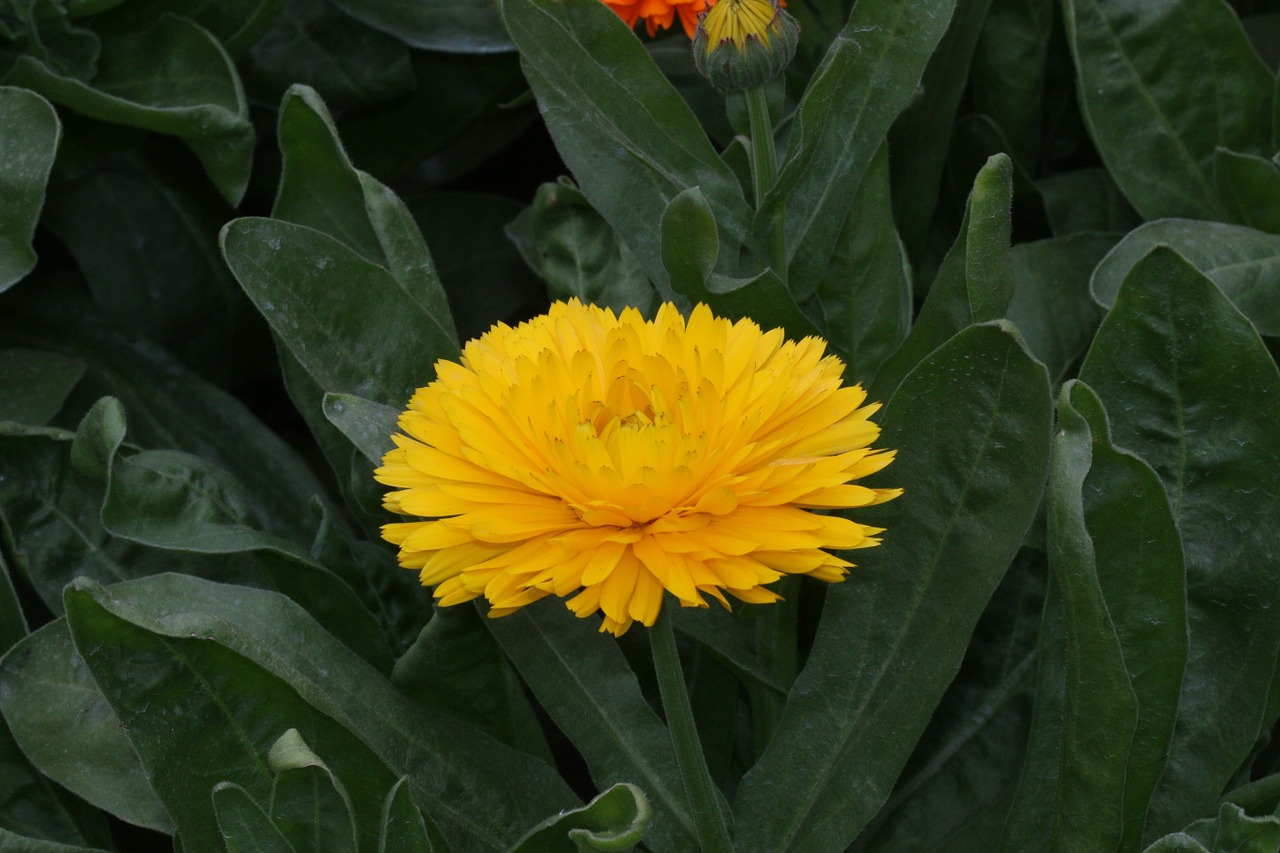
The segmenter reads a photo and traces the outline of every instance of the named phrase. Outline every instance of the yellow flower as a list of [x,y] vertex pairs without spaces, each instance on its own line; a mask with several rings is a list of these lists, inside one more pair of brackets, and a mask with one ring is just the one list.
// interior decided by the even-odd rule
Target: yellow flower
[[602,610],[603,629],[621,635],[636,621],[652,626],[668,591],[682,606],[706,606],[706,595],[729,607],[723,593],[753,604],[778,600],[765,586],[788,573],[839,582],[854,564],[823,551],[870,547],[882,530],[818,510],[869,506],[898,496],[898,489],[873,489],[851,483],[888,465],[894,453],[869,447],[879,434],[861,386],[842,386],[843,365],[817,337],[788,342],[780,329],[764,332],[748,319],[730,323],[700,304],[686,321],[672,304],[664,304],[652,322],[630,308],[620,314],[573,300],[514,328],[501,323],[465,346],[459,363],[440,360],[435,381],[414,393],[376,479],[391,487],[384,504],[393,512],[422,519],[385,525],[383,537],[400,547],[400,564],[417,570],[443,606],[485,596],[497,617],[549,595],[573,596],[566,604],[579,618]]
[[688,37],[692,40],[700,15],[709,7],[706,0],[612,0],[602,0],[630,26],[634,27],[639,20],[644,19],[648,35],[653,38],[659,30],[670,27],[677,13]]

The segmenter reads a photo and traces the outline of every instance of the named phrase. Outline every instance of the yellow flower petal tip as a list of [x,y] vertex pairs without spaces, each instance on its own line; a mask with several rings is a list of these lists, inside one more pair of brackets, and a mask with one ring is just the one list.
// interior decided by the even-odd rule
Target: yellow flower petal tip
[[730,322],[700,304],[686,320],[672,304],[664,304],[651,322],[631,308],[619,314],[572,300],[514,328],[501,323],[465,346],[459,362],[438,362],[436,380],[415,393],[399,422],[402,430],[375,476],[391,489],[387,508],[413,519],[385,526],[384,537],[400,547],[400,563],[418,572],[443,606],[486,597],[493,615],[504,615],[548,595],[560,596],[578,617],[603,613],[602,629],[620,635],[635,622],[652,626],[668,593],[682,606],[707,606],[705,595],[727,605],[723,593],[754,604],[777,599],[764,586],[790,573],[839,582],[854,564],[827,552],[875,546],[880,529],[826,512],[874,505],[896,497],[900,490],[864,487],[853,482],[888,465],[893,452],[870,447],[880,433],[862,387],[843,385],[844,364],[817,337],[788,342],[780,330],[765,331],[749,320]]

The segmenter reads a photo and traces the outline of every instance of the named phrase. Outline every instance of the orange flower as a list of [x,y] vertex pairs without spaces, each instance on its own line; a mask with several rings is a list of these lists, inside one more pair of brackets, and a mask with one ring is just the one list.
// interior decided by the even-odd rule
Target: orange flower
[[694,36],[700,15],[715,4],[706,0],[634,0],[628,3],[621,0],[604,0],[602,1],[621,17],[632,28],[640,19],[644,19],[649,37],[655,36],[658,30],[670,27],[678,13],[683,29],[691,40]]

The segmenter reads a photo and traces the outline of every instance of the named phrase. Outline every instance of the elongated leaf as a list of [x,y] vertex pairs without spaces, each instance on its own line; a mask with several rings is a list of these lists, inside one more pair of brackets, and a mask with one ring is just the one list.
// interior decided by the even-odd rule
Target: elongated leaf
[[300,83],[316,89],[335,110],[377,103],[412,92],[416,85],[409,49],[393,36],[365,26],[331,4],[295,0],[287,3],[267,33],[252,44],[243,72],[246,91],[252,100],[277,104],[291,85]]
[[204,458],[226,470],[249,491],[267,531],[294,541],[309,542],[314,534],[314,522],[303,509],[314,499],[328,501],[325,490],[295,448],[266,426],[237,399],[199,378],[163,351],[126,334],[90,306],[79,292],[50,286],[25,298],[17,292],[6,297],[5,311],[0,311],[0,337],[17,345],[56,351],[82,360],[88,368],[59,423],[74,427],[90,404],[106,394],[119,398],[129,414],[132,439],[144,447],[179,449]]
[[758,217],[759,223],[771,223],[777,215],[785,215],[788,262],[787,281],[801,302],[821,286],[827,261],[832,256],[863,175],[894,121],[915,93],[928,59],[945,31],[956,4],[955,0],[861,0],[810,82],[798,110],[788,152],[775,187],[768,193]]
[[0,663],[0,706],[18,744],[41,773],[93,804],[132,823],[171,834],[175,823],[151,786],[138,755],[115,714],[74,647],[66,620],[55,620],[20,642]]
[[492,4],[478,0],[462,0],[458,2],[443,2],[436,0],[334,0],[335,5],[372,27],[388,32],[411,46],[422,49],[465,54],[510,51],[512,47],[499,17]]
[[60,411],[74,387],[84,374],[85,364],[80,360],[38,350],[20,349],[0,349],[0,388],[4,388],[4,395],[0,402],[0,419],[35,426],[46,425]]
[[631,249],[665,300],[674,297],[661,262],[660,221],[669,203],[682,192],[697,186],[713,208],[724,250],[719,253],[726,264],[736,262],[749,232],[750,213],[736,178],[717,155],[692,112],[618,16],[596,0],[503,0],[500,6],[508,30],[521,55],[523,67],[559,151],[586,197]]
[[1028,167],[1035,163],[1040,148],[1045,76],[1047,72],[1050,35],[1054,24],[1055,10],[1053,0],[991,0],[989,12],[983,24],[972,62],[974,112],[990,117],[1010,144],[1009,153],[1014,160]]
[[0,657],[28,633],[28,627],[6,561],[0,553]]
[[7,81],[32,89],[52,101],[90,117],[178,136],[191,147],[224,197],[233,205],[238,204],[247,186],[255,134],[248,120],[248,108],[232,61],[213,35],[188,19],[165,13],[140,32],[125,32],[104,38],[96,76],[88,83],[61,74],[29,56],[20,56]]
[[39,95],[29,90],[0,86],[0,179],[5,187],[5,203],[0,208],[0,293],[19,280],[35,267],[36,257],[31,242],[44,201],[45,187],[61,134],[61,124],[52,106]]
[[889,397],[901,381],[920,361],[958,332],[972,324],[990,321],[1004,316],[1014,295],[1013,273],[1009,252],[1011,222],[1012,166],[1007,156],[998,155],[991,158],[975,180],[959,235],[944,261],[910,332],[897,351],[883,363],[872,384],[873,392],[881,398]]
[[456,352],[456,346],[431,316],[405,294],[393,276],[320,231],[274,219],[246,218],[233,221],[222,230],[222,249],[233,272],[272,325],[274,331],[324,391],[350,394],[398,408],[403,407],[414,390],[432,378],[435,358]]
[[1263,335],[1280,336],[1280,301],[1275,297],[1280,291],[1280,237],[1241,226],[1193,220],[1170,219],[1147,223],[1125,237],[1098,265],[1091,280],[1091,289],[1095,298],[1106,308],[1114,305],[1121,285],[1137,263],[1160,243],[1170,246],[1210,278]]
[[1280,816],[1251,817],[1236,805],[1222,804],[1216,817],[1196,821],[1180,832],[1165,837],[1148,847],[1146,853],[1172,853],[1177,850],[1192,853],[1270,853],[1280,845]]
[[1218,148],[1215,153],[1213,169],[1214,185],[1231,221],[1273,234],[1280,233],[1280,172],[1275,163],[1257,156]]
[[298,853],[356,853],[357,835],[351,800],[345,788],[319,756],[312,752],[296,729],[290,729],[272,746],[268,759],[276,777],[271,793],[270,818]]
[[766,328],[784,328],[789,338],[796,340],[821,334],[812,322],[801,310],[782,280],[770,268],[750,280],[731,279],[715,273],[719,247],[716,238],[716,220],[707,198],[695,187],[678,194],[669,204],[662,217],[662,261],[669,275],[671,288],[688,299],[691,304],[707,303],[717,315],[735,319],[748,317]]
[[1078,234],[1030,243],[1014,245],[1010,254],[1015,284],[1014,295],[1008,310],[1008,317],[1024,336],[1028,347],[1046,367],[1055,382],[1061,381],[1087,349],[1103,315],[1091,298],[1089,286],[1093,270],[1115,243],[1115,239],[1107,235]]
[[0,827],[0,853],[109,853],[101,848],[92,848],[69,845],[22,836],[16,834]]
[[437,849],[431,837],[439,833],[433,829],[429,831],[421,813],[412,801],[407,777],[402,777],[390,791],[384,806],[382,830],[379,842],[378,853],[434,853]]
[[[959,0],[945,32],[930,56],[919,83],[919,95],[909,103],[894,123],[889,138],[892,151],[893,184],[898,190],[894,196],[894,213],[910,258],[920,258],[928,240],[960,101],[968,85],[970,64],[992,0]],[[1025,76],[1024,69],[1018,69],[1020,76]]]
[[672,750],[670,733],[641,694],[636,678],[613,639],[598,634],[594,620],[578,620],[557,602],[547,602],[486,623],[543,707],[582,754],[599,788],[627,781],[643,789],[654,812],[647,838],[656,850],[694,849],[696,835],[686,804],[684,788]]
[[[263,34],[280,12],[286,0],[131,0],[112,20],[141,21],[147,22],[166,12],[185,16],[209,31],[232,56],[238,57]],[[67,6],[115,5],[118,0],[71,0]],[[72,14],[88,14],[98,9],[82,8]]]
[[866,567],[830,590],[809,661],[794,687],[781,722],[764,755],[743,780],[736,802],[738,844],[748,851],[842,851],[880,808],[956,669],[975,624],[1021,543],[1035,510],[1047,465],[1050,406],[1046,374],[1004,325],[988,324],[966,329],[929,356],[906,378],[885,411],[881,444],[898,449],[897,460],[876,481],[906,488],[903,496],[880,509],[861,513],[860,520],[887,528],[883,545],[863,557]]
[[[265,762],[267,751],[283,731],[295,727],[349,787],[361,837],[376,845],[380,830],[384,795],[401,775],[409,776],[415,800],[439,827],[454,852],[504,849],[545,815],[577,803],[564,784],[546,764],[498,744],[472,727],[419,708],[283,596],[240,587],[224,586],[181,575],[165,575],[104,589],[82,582],[67,592],[73,632],[89,665],[122,719],[163,795],[184,805],[179,827],[188,853],[208,849],[207,832],[183,827],[212,825],[207,799],[212,777],[237,783],[261,800],[269,795],[271,780]],[[191,712],[160,717],[147,711],[157,704]],[[174,726],[202,733],[186,741]],[[200,755],[191,754],[194,742],[203,745]],[[200,672],[206,685],[191,681]]]
[[[217,252],[217,231],[231,214],[228,205],[185,171],[164,166],[165,152],[150,150],[111,157],[89,171],[51,188],[43,222],[70,251],[87,282],[94,300],[116,322],[165,347],[191,368],[228,387],[246,375],[260,375],[260,360],[270,355],[269,344],[259,325],[251,325],[254,313]],[[238,340],[235,355],[229,358],[227,340]]]
[[1269,153],[1273,77],[1251,48],[1235,14],[1225,3],[1204,0],[1152,3],[1145,0],[1069,0],[1064,5],[1064,17],[1080,81],[1078,89],[1085,118],[1108,170],[1144,218],[1179,217],[1221,219],[1225,213],[1212,184],[1214,153],[1219,146],[1246,153]]
[[582,807],[550,818],[532,831],[513,848],[512,853],[590,853],[594,851],[627,853],[643,840],[649,816],[648,802],[642,790],[634,785],[623,783],[613,786]]
[[1036,637],[1044,607],[1046,563],[1043,553],[1024,548],[992,597],[991,603],[977,625],[962,666],[917,746],[889,802],[859,842],[861,848],[873,851],[923,850],[976,851],[990,850],[993,839],[998,837],[1019,768],[1030,723],[1036,668]]
[[1275,669],[1280,646],[1280,626],[1271,613],[1280,595],[1273,568],[1280,557],[1272,533],[1254,520],[1279,510],[1280,497],[1265,470],[1280,461],[1280,372],[1250,325],[1207,278],[1169,248],[1157,248],[1130,272],[1113,309],[1101,327],[1080,374],[1116,416],[1111,425],[1116,444],[1135,451],[1154,467],[1166,487],[1185,551],[1189,634],[1188,659],[1167,767],[1152,800],[1146,831],[1156,835],[1173,830],[1211,808],[1262,730],[1280,709]]
[[296,847],[292,846],[266,812],[242,786],[232,783],[220,783],[213,788],[212,801],[217,823],[217,829],[225,842],[228,853],[297,853]]
[[816,292],[827,327],[827,337],[834,350],[846,359],[849,377],[865,381],[872,377],[884,361],[900,346],[908,331],[912,309],[910,272],[904,249],[896,231],[891,211],[887,147],[883,145],[868,167],[831,256],[829,270]]
[[325,418],[342,432],[371,463],[380,464],[383,457],[393,446],[391,435],[397,431],[398,409],[348,394],[338,394],[326,393],[323,400],[323,410]]

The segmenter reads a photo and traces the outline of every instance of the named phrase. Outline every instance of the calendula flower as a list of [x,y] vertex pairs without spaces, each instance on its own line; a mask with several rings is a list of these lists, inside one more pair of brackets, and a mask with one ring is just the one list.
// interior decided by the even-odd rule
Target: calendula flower
[[634,27],[639,20],[644,19],[649,37],[655,36],[659,29],[670,28],[677,14],[688,38],[693,39],[699,17],[710,5],[704,0],[635,0],[635,2],[620,2],[620,0],[603,0],[603,2],[623,19],[629,27]]
[[794,56],[799,37],[799,27],[794,18],[784,11],[779,0],[720,0],[701,19],[694,36],[693,53],[697,69],[718,88],[725,91],[733,91],[761,85],[773,79],[785,69]]
[[620,314],[573,300],[514,328],[501,323],[464,347],[460,362],[438,361],[435,380],[415,393],[398,423],[402,431],[375,476],[391,488],[384,502],[389,511],[420,519],[385,525],[383,535],[400,548],[400,565],[416,570],[443,606],[485,596],[497,617],[549,595],[568,597],[567,607],[580,617],[603,611],[603,629],[621,635],[635,621],[652,626],[668,592],[683,606],[707,606],[706,595],[729,607],[725,593],[742,601],[765,604],[779,597],[764,586],[790,573],[839,582],[853,564],[826,551],[871,547],[882,530],[824,511],[873,505],[897,496],[897,489],[871,489],[852,482],[889,465],[894,452],[870,448],[879,433],[862,387],[842,385],[843,365],[817,337],[788,342],[781,330],[763,331],[749,319],[731,323],[700,304],[686,321],[672,304],[664,304],[651,322],[630,308]]

